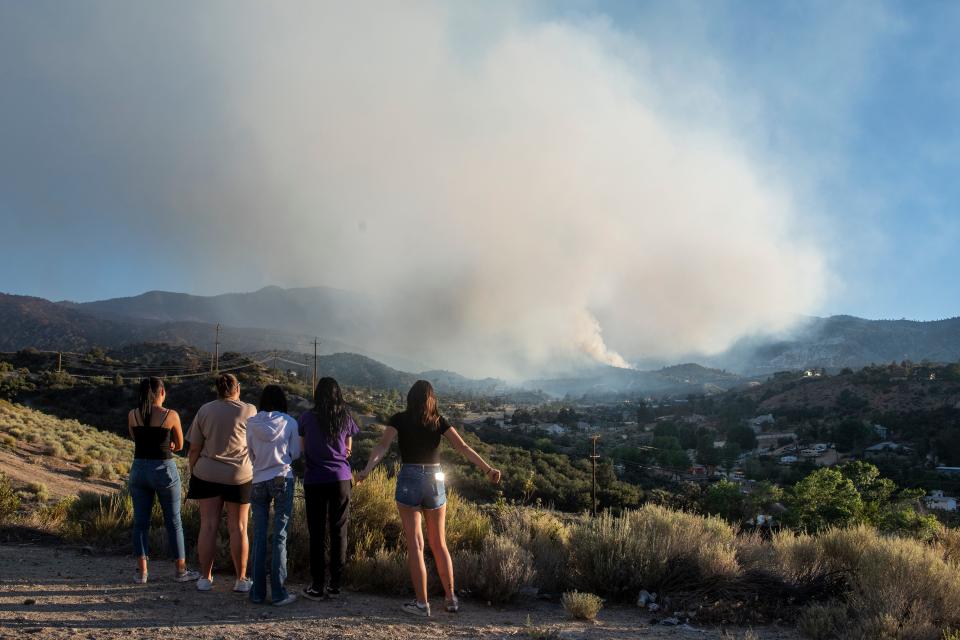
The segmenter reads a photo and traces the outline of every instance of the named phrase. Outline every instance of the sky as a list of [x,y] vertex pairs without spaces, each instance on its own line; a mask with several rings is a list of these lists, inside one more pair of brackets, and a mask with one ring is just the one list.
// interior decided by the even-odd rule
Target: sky
[[836,314],[929,320],[960,315],[960,268],[949,253],[960,239],[960,88],[956,74],[960,5],[948,2],[587,2],[396,3],[112,2],[38,2],[0,2],[0,218],[4,255],[0,291],[82,302],[158,289],[207,294],[280,286],[328,285],[369,292],[389,301],[398,333],[467,370],[498,369],[508,353],[527,366],[578,353],[618,367],[638,357],[718,352],[742,334],[785,332],[799,316]]

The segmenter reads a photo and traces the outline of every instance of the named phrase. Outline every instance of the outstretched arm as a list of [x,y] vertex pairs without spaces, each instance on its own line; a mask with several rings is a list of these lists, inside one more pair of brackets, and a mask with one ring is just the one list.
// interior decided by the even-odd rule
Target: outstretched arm
[[362,482],[382,459],[383,459],[397,435],[397,430],[393,427],[387,426],[384,431],[380,440],[371,452],[370,457],[364,469],[357,475],[357,483]]
[[444,434],[444,435],[454,449],[466,458],[483,472],[493,484],[498,484],[501,477],[501,472],[490,465],[474,450],[468,445],[454,428],[450,427]]

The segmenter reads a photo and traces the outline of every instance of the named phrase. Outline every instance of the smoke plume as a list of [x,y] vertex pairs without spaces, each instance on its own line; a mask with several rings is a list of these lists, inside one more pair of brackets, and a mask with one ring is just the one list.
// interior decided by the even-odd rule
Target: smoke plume
[[[174,255],[191,274],[183,287],[206,292],[251,289],[267,283],[295,286],[322,284],[369,293],[383,302],[371,348],[475,375],[522,376],[595,362],[624,368],[637,359],[719,352],[745,332],[782,329],[820,302],[826,278],[824,260],[794,207],[788,184],[769,175],[720,118],[689,126],[669,111],[671,87],[710,90],[698,78],[663,78],[655,54],[599,19],[540,21],[498,4],[488,12],[434,3],[205,3],[199,5],[110,5],[110,11],[89,11],[68,30],[53,27],[19,40],[20,53],[49,93],[72,113],[46,151],[57,156],[45,175],[60,182],[59,196],[35,197],[23,183],[14,189],[19,211],[71,210],[103,228],[121,227],[136,235],[165,230]],[[45,151],[32,137],[33,155]]]

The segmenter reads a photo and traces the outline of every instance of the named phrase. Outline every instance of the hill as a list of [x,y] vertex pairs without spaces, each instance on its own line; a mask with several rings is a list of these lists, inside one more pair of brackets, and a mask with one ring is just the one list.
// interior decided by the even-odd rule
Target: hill
[[128,440],[73,420],[64,420],[0,399],[0,467],[10,480],[25,502],[41,503],[76,495],[83,491],[109,493],[119,488],[128,471],[133,455],[133,444]]
[[576,376],[560,378],[534,380],[524,383],[525,387],[538,389],[555,396],[599,396],[615,394],[669,394],[712,393],[732,389],[746,383],[747,379],[735,374],[694,364],[683,364],[652,371],[645,371],[612,367],[600,367],[586,371]]
[[940,362],[940,363],[960,361],[960,317],[928,322],[905,320],[868,320],[851,316],[842,315],[823,318],[810,318],[788,339],[777,339],[752,337],[740,340],[724,353],[706,360],[712,364],[741,372],[759,373],[812,368],[824,368],[835,371],[846,367],[857,368],[869,365],[903,360]]

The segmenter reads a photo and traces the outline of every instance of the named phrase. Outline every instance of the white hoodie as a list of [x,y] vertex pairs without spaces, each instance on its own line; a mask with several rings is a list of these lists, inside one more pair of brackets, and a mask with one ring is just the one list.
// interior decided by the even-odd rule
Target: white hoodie
[[293,477],[291,463],[301,456],[301,445],[297,421],[285,413],[273,411],[269,412],[261,411],[247,420],[246,434],[250,458],[253,463],[253,482],[257,483],[270,480],[278,476]]

